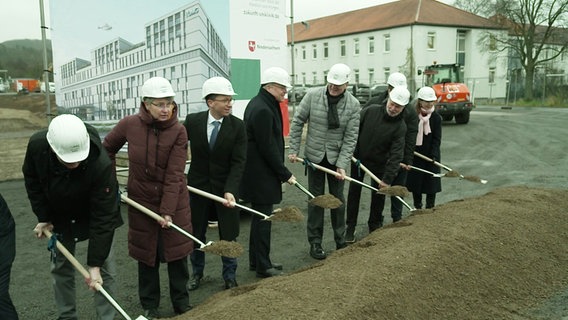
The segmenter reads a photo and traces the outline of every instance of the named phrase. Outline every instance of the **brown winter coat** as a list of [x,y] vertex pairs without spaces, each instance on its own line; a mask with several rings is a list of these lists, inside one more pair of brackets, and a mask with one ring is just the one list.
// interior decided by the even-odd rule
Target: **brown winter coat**
[[[172,116],[169,120],[162,122],[155,121],[142,103],[138,114],[123,118],[105,138],[103,144],[113,161],[116,154],[124,144],[128,142],[129,173],[127,189],[128,197],[149,209],[163,216],[168,215],[172,216],[173,223],[190,233],[192,232],[188,190],[184,173],[187,156],[188,143],[186,130],[179,122],[177,116],[178,108],[175,104]],[[129,253],[131,257],[150,266],[155,266],[159,236],[163,242],[163,256],[164,262],[179,260],[187,256],[193,250],[193,243],[190,239],[173,229],[162,229],[156,221],[133,207],[129,207],[128,216],[129,225],[128,242]]]

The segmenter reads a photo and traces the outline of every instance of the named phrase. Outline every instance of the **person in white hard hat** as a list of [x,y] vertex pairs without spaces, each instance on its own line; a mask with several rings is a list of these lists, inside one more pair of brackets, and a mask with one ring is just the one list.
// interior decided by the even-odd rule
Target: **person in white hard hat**
[[[406,127],[403,117],[403,111],[409,102],[410,92],[404,87],[400,86],[394,88],[390,91],[386,106],[374,105],[362,110],[359,137],[354,155],[359,161],[382,181],[379,185],[373,179],[370,185],[380,188],[390,186],[396,177],[404,154]],[[349,242],[354,242],[355,229],[359,211],[359,202],[362,188],[356,188],[356,184],[350,184],[348,193],[347,208],[347,234],[353,236]],[[386,197],[382,194],[372,193],[368,224],[369,233],[383,226],[383,210]],[[361,173],[361,179],[365,175]]]
[[[437,162],[441,162],[441,154],[440,150],[442,134],[442,117],[435,110],[435,105],[437,98],[434,89],[426,86],[419,89],[415,109],[418,114],[420,120],[417,135],[415,151],[430,158]],[[441,183],[441,179],[425,173],[415,170],[411,170],[408,174],[406,185],[408,189],[413,195],[414,207],[418,209],[423,208],[422,195],[426,194],[425,208],[429,209],[435,207],[436,193],[442,192]],[[414,160],[414,166],[436,173],[440,173],[440,168],[433,163],[427,161],[415,155]]]
[[152,77],[145,81],[141,89],[141,101],[138,113],[124,117],[105,137],[103,144],[112,160],[116,160],[116,155],[124,145],[128,141],[128,164],[129,171],[127,187],[129,198],[161,216],[162,220],[158,222],[132,206],[128,208],[129,233],[128,240],[129,255],[138,261],[139,297],[147,319],[160,317],[158,310],[160,302],[160,277],[159,268],[161,263],[167,263],[169,282],[170,301],[176,314],[181,314],[190,310],[189,295],[186,285],[189,280],[188,256],[193,249],[193,242],[178,231],[169,228],[170,221],[190,234],[192,232],[190,206],[185,174],[188,146],[187,134],[184,126],[178,121],[178,107],[174,100],[175,93],[169,81],[161,77]]
[[[289,160],[295,162],[300,152],[301,139],[304,125],[308,122],[308,128],[304,152],[305,160],[325,167],[337,172],[339,177],[317,170],[308,170],[308,178],[309,190],[314,196],[324,195],[326,177],[327,177],[329,193],[336,197],[343,203],[339,208],[331,209],[331,221],[337,250],[346,247],[345,236],[345,215],[344,178],[356,145],[359,128],[360,109],[360,103],[347,89],[351,71],[347,65],[339,63],[332,66],[327,75],[327,86],[313,89],[305,95],[295,113],[291,126]],[[326,258],[327,254],[322,247],[324,216],[324,208],[309,205],[308,210],[307,236],[310,247],[309,253],[312,258],[321,260]]]
[[[282,183],[287,182],[291,184],[295,183],[295,176],[284,166],[284,148],[283,125],[280,104],[285,98],[290,85],[289,74],[283,69],[279,67],[271,67],[264,70],[261,79],[261,86],[257,95],[250,100],[245,110],[244,119],[247,135],[247,159],[240,189],[241,198],[250,204],[252,208],[266,215],[272,215],[274,204],[280,203],[282,199]],[[257,215],[252,215],[251,220],[249,247],[249,263],[251,271],[256,271],[256,277],[263,278],[277,276],[282,274],[283,265],[273,262],[270,257],[271,243],[271,222],[266,220]]]
[[[403,159],[400,164],[400,168],[395,178],[392,182],[392,185],[404,186],[406,182],[407,173],[413,163],[415,142],[418,129],[418,117],[414,108],[403,108],[403,118],[407,128],[405,139],[405,145]],[[407,88],[407,80],[405,75],[399,72],[395,72],[390,74],[387,81],[388,87],[384,93],[371,98],[363,107],[363,109],[371,105],[375,105],[386,106],[390,92],[396,87],[402,87]],[[390,207],[392,222],[396,222],[402,219],[402,203],[398,198],[391,196]],[[354,235],[354,229],[348,216],[347,221],[347,227],[346,236],[347,242],[352,242],[355,240]],[[361,170],[352,163],[351,172],[351,177],[361,181],[363,178]],[[355,196],[353,195],[349,206],[359,207],[359,202],[355,200]],[[352,185],[350,188],[362,190],[360,185]],[[349,208],[347,210],[353,212],[354,208]]]
[[[112,251],[112,244],[115,229],[123,224],[119,210],[118,185],[111,161],[101,144],[101,139],[96,129],[89,125],[84,124],[82,120],[72,114],[63,114],[54,118],[47,129],[36,132],[29,140],[22,169],[27,193],[32,209],[38,220],[33,232],[39,238],[45,238],[44,231],[53,231],[54,236],[74,255],[77,242],[89,240],[87,258],[89,277],[85,280],[94,291],[97,283],[102,285],[111,295],[114,290],[116,267]],[[58,319],[78,319],[75,295],[75,269],[68,259],[53,245],[51,272],[53,279]],[[114,319],[115,308],[97,291],[94,296],[97,315],[99,319]]]
[[[239,234],[240,219],[239,212],[234,205],[239,198],[239,188],[246,160],[246,133],[243,121],[231,114],[235,93],[230,81],[222,77],[212,77],[204,82],[202,89],[202,96],[209,110],[188,114],[184,122],[190,144],[191,164],[187,177],[188,185],[223,198],[227,201],[224,205],[205,197],[190,192],[190,205],[192,213],[192,222],[194,234],[200,241],[206,243],[206,234],[208,223],[208,217],[212,214],[218,218],[219,239],[226,241],[235,241]],[[193,274],[188,286],[189,290],[194,290],[198,288],[203,277],[205,265],[205,253],[200,250],[194,250],[190,256]],[[221,257],[222,263],[222,275],[226,290],[238,286],[236,279],[237,258]]]

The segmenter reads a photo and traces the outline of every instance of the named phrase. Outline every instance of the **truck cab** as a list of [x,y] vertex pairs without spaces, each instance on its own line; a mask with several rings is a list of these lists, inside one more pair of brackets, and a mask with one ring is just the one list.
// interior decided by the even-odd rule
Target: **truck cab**
[[463,78],[461,68],[459,64],[434,64],[426,67],[423,72],[419,71],[419,75],[423,73],[425,85],[432,87],[436,93],[437,98],[436,109],[445,121],[451,121],[454,117],[457,124],[465,124],[469,122],[471,111],[474,107],[468,87],[463,82]]

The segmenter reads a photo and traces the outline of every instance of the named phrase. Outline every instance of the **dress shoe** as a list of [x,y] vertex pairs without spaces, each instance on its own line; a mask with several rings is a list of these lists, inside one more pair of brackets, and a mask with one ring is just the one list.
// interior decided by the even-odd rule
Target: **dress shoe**
[[279,276],[283,274],[282,272],[274,268],[271,268],[264,271],[257,271],[256,273],[256,277],[259,278],[266,278],[275,276]]
[[180,315],[185,313],[189,311],[194,308],[190,305],[187,305],[187,306],[176,308],[174,308],[174,311],[176,315]]
[[144,317],[149,320],[157,319],[161,316],[160,315],[157,309],[157,308],[151,308],[149,309],[145,309],[144,312]]
[[346,243],[354,243],[356,239],[355,238],[355,228],[350,228],[348,227],[346,231],[345,239]]
[[327,255],[326,254],[321,245],[322,244],[316,243],[312,243],[314,244],[311,244],[310,252],[310,256],[315,259],[320,260],[321,260],[325,259]]
[[344,248],[348,246],[347,245],[346,242],[342,242],[344,243],[336,243],[336,250],[339,250]]
[[230,289],[236,287],[238,287],[238,285],[235,279],[227,279],[223,282],[225,282],[225,289]]
[[[283,270],[283,265],[279,263],[272,263],[272,268],[279,270]],[[256,266],[250,265],[249,268],[250,271],[256,271]]]
[[195,274],[189,282],[188,286],[188,290],[191,291],[198,289],[200,285],[200,281],[202,280],[203,276],[198,274],[196,276]]

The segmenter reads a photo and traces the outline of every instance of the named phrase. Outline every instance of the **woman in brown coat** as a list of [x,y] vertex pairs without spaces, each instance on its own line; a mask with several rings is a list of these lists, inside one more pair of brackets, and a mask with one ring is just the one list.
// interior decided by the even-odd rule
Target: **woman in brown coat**
[[160,223],[134,208],[129,206],[128,215],[129,226],[128,241],[129,255],[138,261],[139,291],[140,300],[147,317],[158,317],[160,294],[159,264],[167,261],[171,301],[176,314],[181,314],[191,309],[186,283],[189,279],[187,257],[193,248],[193,242],[177,231],[168,228],[167,222],[171,221],[188,232],[192,232],[188,192],[184,173],[187,156],[188,143],[186,129],[178,122],[178,108],[173,99],[175,94],[168,80],[160,77],[154,77],[146,81],[142,88],[142,102],[138,114],[124,117],[105,138],[103,143],[112,160],[127,141],[128,143],[129,175],[127,187],[128,197],[162,216],[165,222]]

